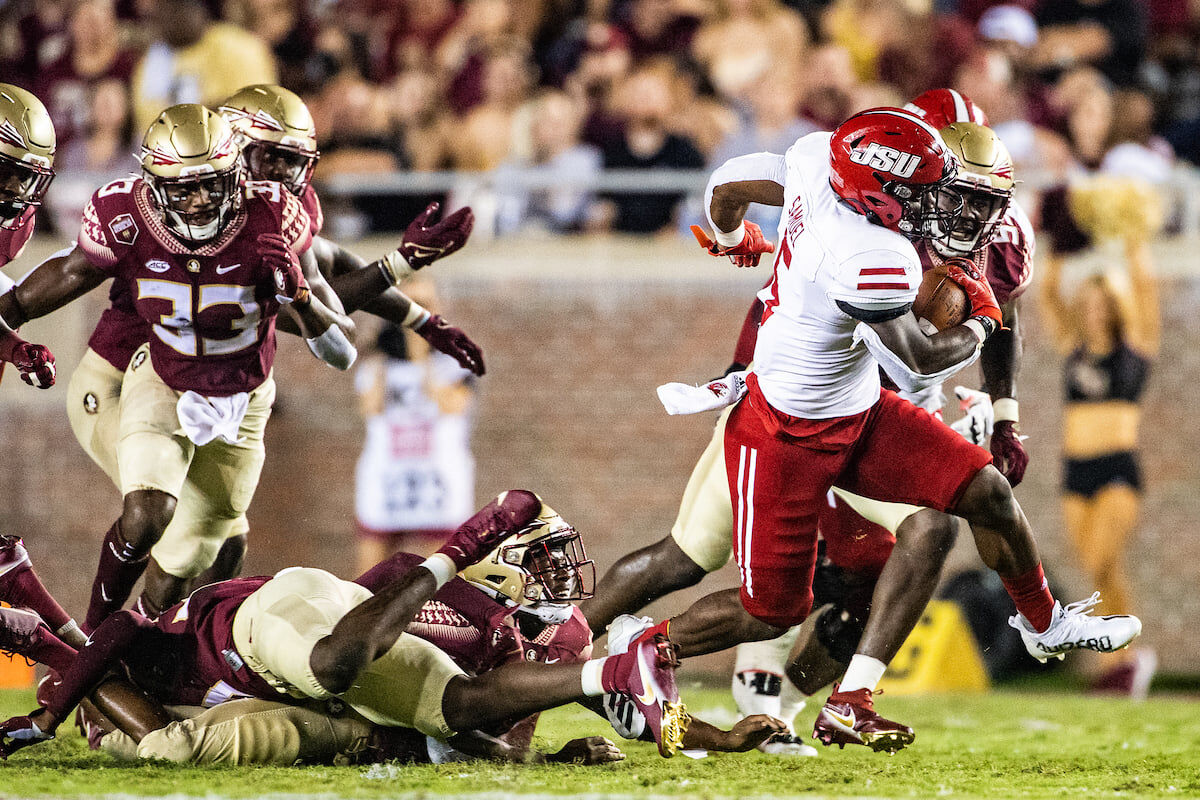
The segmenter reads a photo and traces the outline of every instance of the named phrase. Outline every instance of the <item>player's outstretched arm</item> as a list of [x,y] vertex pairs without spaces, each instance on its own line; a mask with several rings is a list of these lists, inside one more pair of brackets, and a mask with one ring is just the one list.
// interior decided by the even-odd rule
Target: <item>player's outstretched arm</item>
[[728,256],[735,265],[741,267],[757,267],[761,254],[774,252],[773,244],[767,240],[757,225],[743,221],[750,203],[777,206],[783,206],[786,169],[783,156],[768,153],[758,153],[729,160],[715,170],[706,186],[705,211],[714,233],[712,241],[697,225],[691,228],[702,247],[714,256]]
[[47,347],[25,341],[13,331],[0,318],[0,361],[11,363],[17,368],[23,381],[32,386],[43,389],[54,386],[56,373],[55,360],[52,352]]
[[1022,351],[1022,342],[1020,329],[1019,300],[1011,299],[1001,306],[1003,326],[984,343],[980,356],[980,363],[985,389],[990,395],[995,415],[995,420],[990,447],[996,466],[1014,487],[1021,482],[1030,458],[1021,442],[1018,407],[1016,396],[1016,379],[1019,371]]
[[[320,275],[310,249],[298,255],[293,249],[293,245],[280,234],[264,234],[258,240],[263,268],[273,275],[276,298],[297,325],[314,355],[337,369],[346,370],[354,363],[357,353],[352,343],[354,328],[353,322],[342,310],[340,302]],[[317,275],[317,293],[310,287],[308,273]],[[321,299],[321,294],[331,298],[332,307]]]
[[14,288],[0,297],[0,316],[9,327],[15,330],[30,320],[44,316],[62,307],[100,285],[109,276],[91,264],[77,246],[64,254],[57,254],[41,264],[32,271]]

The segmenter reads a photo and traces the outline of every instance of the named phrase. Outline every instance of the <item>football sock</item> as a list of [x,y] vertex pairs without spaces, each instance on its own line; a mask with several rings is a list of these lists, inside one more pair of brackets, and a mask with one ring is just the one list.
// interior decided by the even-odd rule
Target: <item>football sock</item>
[[886,664],[875,658],[859,654],[854,654],[844,676],[837,689],[838,694],[866,688],[873,693],[886,670]]
[[55,687],[46,702],[46,709],[59,720],[65,720],[74,707],[119,660],[121,654],[128,651],[143,630],[153,628],[153,623],[131,611],[110,618],[109,623],[97,628],[66,669],[59,670],[61,675],[61,683]]
[[1049,628],[1052,618],[1055,601],[1044,575],[1043,566],[1039,563],[1036,567],[1014,578],[1001,577],[1002,583],[1013,601],[1018,612],[1028,621],[1035,631],[1041,633]]
[[146,567],[149,553],[139,554],[134,547],[124,541],[120,533],[120,519],[105,534],[96,576],[94,580],[89,606],[83,627],[85,633],[92,633],[104,619],[123,606]]
[[61,673],[70,667],[77,655],[76,650],[57,637],[47,628],[40,628],[34,642],[27,652],[21,654],[32,660],[45,665]]
[[24,563],[0,576],[0,599],[16,607],[27,608],[39,614],[51,629],[58,630],[72,622],[71,617],[49,593],[32,567]]

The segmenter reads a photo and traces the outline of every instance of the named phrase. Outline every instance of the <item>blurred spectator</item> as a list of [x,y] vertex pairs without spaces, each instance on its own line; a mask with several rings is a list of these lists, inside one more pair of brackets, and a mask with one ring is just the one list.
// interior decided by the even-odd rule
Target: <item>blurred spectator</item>
[[[359,563],[365,569],[399,550],[427,554],[474,512],[474,459],[469,445],[473,420],[473,377],[452,358],[431,349],[426,341],[408,329],[388,323],[377,337],[378,352],[362,359],[354,380],[366,426],[366,437],[356,471],[356,509]],[[406,294],[436,314],[438,307],[431,283],[420,279],[403,287]]]
[[[45,104],[54,123],[59,149],[65,149],[92,124],[92,115],[98,106],[93,95],[103,83],[109,96],[98,102],[110,110],[115,99],[111,94],[114,90],[125,94],[139,56],[136,51],[122,46],[114,6],[112,0],[84,0],[75,7],[69,25],[69,40],[64,54],[41,69],[35,92]],[[121,108],[128,114],[128,100],[122,97]],[[128,125],[129,120],[120,121],[123,128]]]
[[[496,226],[498,233],[508,233],[524,227],[535,227],[557,232],[574,232],[583,229],[593,194],[572,184],[598,176],[602,165],[602,156],[596,147],[581,142],[580,137],[583,121],[583,110],[578,102],[561,90],[545,90],[532,102],[532,148],[528,158],[514,159],[501,166],[494,176],[499,197]],[[520,185],[517,173],[550,183],[551,188],[529,189]]]
[[847,48],[836,44],[825,44],[809,50],[801,71],[805,78],[801,100],[801,115],[820,130],[832,130],[852,114],[850,94],[857,81],[854,72],[851,53]]
[[632,0],[615,10],[616,26],[625,40],[635,63],[656,56],[671,55],[687,51],[701,23],[700,19],[695,10],[682,0]]
[[438,48],[436,59],[439,68],[452,76],[446,90],[450,111],[462,115],[484,100],[487,61],[499,51],[522,46],[519,38],[513,36],[513,14],[507,0],[467,0],[459,17],[452,28],[447,32]]
[[381,54],[375,58],[375,78],[386,81],[407,69],[427,67],[445,36],[457,24],[461,11],[457,4],[449,0],[408,0],[404,2],[391,4],[391,25],[387,28]]
[[672,132],[691,140],[705,158],[709,158],[720,144],[738,125],[738,116],[727,101],[717,97],[714,88],[699,65],[690,58],[673,63],[667,71],[671,77],[671,89],[676,111],[670,126]]
[[[135,145],[130,126],[130,106],[126,85],[118,80],[110,78],[96,83],[90,96],[86,117],[86,125],[77,136],[59,147],[55,163],[57,169],[62,172],[82,171],[106,173],[126,173],[136,166],[134,158]],[[80,203],[79,212],[84,207]]]
[[461,119],[450,142],[451,167],[464,171],[490,171],[508,158],[514,145],[514,128],[517,110],[526,99],[534,81],[533,69],[528,48],[518,40],[510,39],[495,46],[485,57],[482,63],[479,102]]
[[299,93],[310,89],[310,77],[313,72],[312,60],[317,54],[316,40],[317,28],[315,21],[309,16],[307,3],[290,0],[228,0],[225,5],[228,21],[241,26],[252,33],[269,46],[278,66],[280,84]]
[[36,83],[41,69],[61,56],[66,46],[66,34],[72,3],[68,0],[45,0],[14,2],[0,2],[0,74],[5,75],[3,81],[26,87],[33,87]]
[[[671,90],[671,75],[662,65],[635,71],[619,88],[615,97],[616,110],[624,125],[621,135],[604,146],[604,166],[608,169],[701,169],[704,165],[703,157],[693,142],[670,131],[669,124],[677,110]],[[648,234],[671,227],[676,207],[683,197],[678,193],[614,194],[607,196],[592,224],[595,229]]]
[[1128,85],[1134,82],[1147,45],[1147,15],[1145,6],[1137,0],[1048,0],[1037,7],[1036,17],[1040,30],[1039,40],[1031,55],[1033,67],[1044,70],[1060,71],[1087,64],[1100,69],[1108,79],[1119,85]]
[[798,63],[808,43],[808,29],[799,14],[783,5],[779,0],[717,0],[715,13],[699,30],[692,45],[692,53],[705,70],[720,96],[727,99],[744,96],[749,86],[757,80],[768,66],[785,69]]
[[398,158],[404,168],[419,171],[438,170],[449,166],[448,141],[454,124],[446,119],[440,103],[440,87],[434,75],[425,69],[413,68],[399,73],[384,92],[390,122],[391,136]]
[[244,86],[257,83],[276,83],[276,74],[273,56],[262,40],[232,24],[213,21],[205,4],[199,0],[158,0],[154,7],[152,22],[156,35],[136,69],[133,82],[135,128],[144,131],[163,109],[172,104],[189,102],[214,105]]

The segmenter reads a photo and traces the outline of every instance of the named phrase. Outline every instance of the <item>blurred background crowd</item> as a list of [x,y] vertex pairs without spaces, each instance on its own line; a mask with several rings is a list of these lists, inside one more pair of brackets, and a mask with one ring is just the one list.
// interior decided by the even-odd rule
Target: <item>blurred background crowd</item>
[[781,152],[804,132],[831,128],[858,109],[901,104],[930,87],[955,86],[982,106],[1014,156],[1021,178],[1045,186],[1079,171],[1101,169],[1165,181],[1176,159],[1200,161],[1200,4],[1190,0],[499,0],[3,0],[0,4],[0,74],[44,99],[59,131],[59,180],[49,204],[67,236],[96,179],[71,183],[71,173],[126,173],[141,133],[161,108],[176,102],[216,103],[247,83],[278,82],[303,96],[316,118],[322,155],[316,178],[328,184],[340,176],[368,176],[374,181],[339,207],[329,191],[331,231],[336,237],[402,226],[428,194],[399,203],[381,176],[447,172],[488,176],[484,183],[455,182],[453,201],[475,205],[484,234],[536,228],[554,231],[678,232],[699,216],[699,203],[680,205],[681,192],[592,192],[585,181],[605,169],[695,170],[696,175],[734,155],[761,150]]

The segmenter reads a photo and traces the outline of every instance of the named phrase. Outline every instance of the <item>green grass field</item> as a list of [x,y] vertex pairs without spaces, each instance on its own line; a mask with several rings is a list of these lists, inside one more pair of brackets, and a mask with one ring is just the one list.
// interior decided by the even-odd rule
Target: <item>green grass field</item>
[[[73,729],[54,742],[20,752],[0,766],[0,797],[189,796],[212,798],[299,795],[348,798],[447,795],[477,798],[540,795],[544,797],[789,797],[986,797],[991,798],[1200,797],[1200,705],[1194,695],[1162,696],[1141,704],[1058,693],[1005,691],[984,696],[882,697],[880,711],[914,726],[918,735],[913,746],[891,758],[862,748],[824,749],[819,758],[783,759],[757,753],[662,760],[649,745],[625,743],[626,762],[602,767],[561,766],[517,767],[485,763],[411,767],[201,768],[154,764],[126,765],[89,750]],[[547,748],[577,736],[606,734],[604,723],[586,712],[567,709],[545,714],[538,734]],[[722,723],[733,714],[727,691],[685,687],[684,696],[692,710]],[[31,692],[0,691],[0,719],[32,709]],[[797,724],[810,725],[816,709],[810,703]]]

